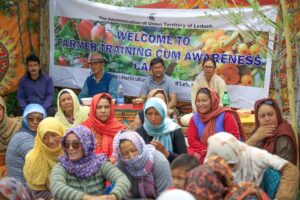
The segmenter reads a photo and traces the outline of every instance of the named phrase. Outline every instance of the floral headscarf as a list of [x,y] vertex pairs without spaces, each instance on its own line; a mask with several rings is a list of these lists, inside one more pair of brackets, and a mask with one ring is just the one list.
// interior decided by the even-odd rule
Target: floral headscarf
[[222,200],[233,185],[233,178],[232,173],[229,167],[223,158],[215,156],[214,157],[210,157],[206,163],[200,166],[195,168],[189,172],[186,178],[186,185],[185,187],[187,191],[192,193],[197,196],[201,196],[201,199],[214,200]]
[[67,136],[71,134],[75,135],[79,141],[81,145],[83,153],[83,157],[80,160],[76,161],[71,161],[68,156],[68,154],[66,149],[64,149],[65,154],[61,157],[60,156],[59,161],[64,168],[65,168],[67,172],[75,176],[76,177],[85,179],[95,175],[99,170],[104,162],[107,161],[107,157],[102,154],[95,155],[94,151],[95,147],[95,142],[93,134],[89,129],[84,126],[80,125],[77,125],[73,127],[67,130],[67,131],[63,138],[62,142],[63,146],[66,142]]
[[26,188],[24,186],[20,181],[11,177],[3,177],[5,178],[0,179],[0,193],[2,193],[2,195],[10,200],[30,200],[34,199],[29,190]]
[[[155,181],[152,173],[153,163],[153,154],[155,150],[152,145],[146,145],[143,139],[137,132],[133,131],[121,131],[115,136],[113,144],[114,150],[113,155],[117,157],[118,162],[134,177],[138,179],[139,191],[142,198],[157,197],[157,193],[155,187]],[[132,142],[135,146],[138,152],[137,156],[131,159],[123,159],[120,149],[120,144],[122,140],[128,140]]]

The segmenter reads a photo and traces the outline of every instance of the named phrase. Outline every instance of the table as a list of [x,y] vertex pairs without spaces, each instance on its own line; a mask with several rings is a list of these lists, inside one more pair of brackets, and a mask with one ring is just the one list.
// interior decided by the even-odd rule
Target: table
[[252,134],[253,129],[254,131],[255,125],[255,116],[256,115],[252,114],[248,117],[240,117],[242,125],[246,134],[246,139],[248,139]]
[[135,118],[138,112],[143,109],[143,104],[138,105],[128,104],[121,105],[115,104],[114,109],[115,115],[114,113],[115,118],[116,118],[122,123],[126,124],[130,124]]

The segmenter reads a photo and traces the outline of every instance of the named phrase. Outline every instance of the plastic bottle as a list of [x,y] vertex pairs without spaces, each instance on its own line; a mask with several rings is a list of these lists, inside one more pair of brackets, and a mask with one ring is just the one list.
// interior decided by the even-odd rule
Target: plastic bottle
[[123,84],[119,84],[117,90],[117,104],[120,105],[124,105],[124,89],[122,85]]
[[223,96],[222,99],[222,103],[224,107],[230,107],[230,97],[227,92],[228,91],[225,91]]

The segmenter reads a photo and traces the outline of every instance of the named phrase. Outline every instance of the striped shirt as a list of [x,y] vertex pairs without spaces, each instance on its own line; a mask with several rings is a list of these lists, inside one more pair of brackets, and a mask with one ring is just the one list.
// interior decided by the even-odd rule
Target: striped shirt
[[25,161],[25,157],[28,152],[33,148],[34,142],[34,137],[35,139],[34,133],[24,128],[21,128],[12,138],[7,148],[6,156],[7,174],[8,177],[12,177],[17,179],[23,183],[25,186],[26,182],[23,172],[23,168]]
[[57,163],[51,172],[50,182],[50,186],[51,192],[55,199],[64,200],[81,200],[84,195],[103,195],[106,186],[105,185],[106,180],[110,181],[110,182],[116,184],[110,194],[116,195],[118,199],[123,199],[127,195],[130,188],[131,184],[128,179],[118,168],[114,166],[109,162],[104,162],[97,174],[93,176],[86,179],[81,179],[74,176],[68,173],[60,163]]

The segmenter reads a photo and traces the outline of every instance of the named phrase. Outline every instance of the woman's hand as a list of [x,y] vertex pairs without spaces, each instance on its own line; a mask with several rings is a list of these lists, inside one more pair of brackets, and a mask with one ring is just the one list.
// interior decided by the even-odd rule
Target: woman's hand
[[163,144],[159,141],[154,140],[152,141],[151,142],[151,143],[156,149],[157,150],[161,152],[161,153],[165,155],[166,158],[170,157],[169,156],[169,152],[165,149]]
[[266,126],[260,126],[252,136],[248,139],[246,143],[249,145],[256,146],[258,143],[262,141],[266,138],[272,136],[274,132],[276,129],[277,128],[273,125],[268,125]]

